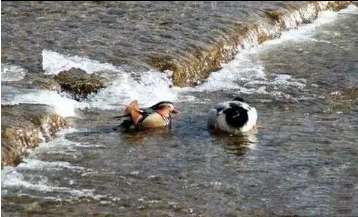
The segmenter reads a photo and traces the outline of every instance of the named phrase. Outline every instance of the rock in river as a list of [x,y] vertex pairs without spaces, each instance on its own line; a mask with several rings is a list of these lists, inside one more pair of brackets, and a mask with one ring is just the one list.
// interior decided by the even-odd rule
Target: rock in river
[[25,155],[29,149],[36,147],[41,142],[50,140],[54,137],[56,132],[68,126],[68,124],[65,119],[55,113],[51,106],[36,104],[19,104],[17,105],[1,105],[1,112],[2,119],[1,124],[1,162],[2,166],[9,165],[16,165],[21,161],[21,157]]
[[80,100],[87,97],[90,93],[95,93],[100,89],[104,87],[104,78],[101,77],[96,74],[88,74],[84,71],[80,69],[74,68],[71,69],[67,71],[63,71],[56,75],[54,78],[60,85],[62,90],[71,94],[75,100]]

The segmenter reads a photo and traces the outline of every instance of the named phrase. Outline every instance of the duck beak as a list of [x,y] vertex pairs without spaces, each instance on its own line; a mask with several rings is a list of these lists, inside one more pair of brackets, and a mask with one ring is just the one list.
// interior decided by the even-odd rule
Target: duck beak
[[172,113],[177,114],[181,113],[180,112],[180,111],[174,108],[172,112]]

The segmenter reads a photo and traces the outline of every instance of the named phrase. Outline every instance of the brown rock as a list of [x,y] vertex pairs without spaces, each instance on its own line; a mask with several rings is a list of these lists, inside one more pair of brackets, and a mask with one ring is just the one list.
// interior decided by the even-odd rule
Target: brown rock
[[87,74],[84,70],[73,68],[67,71],[62,71],[53,78],[60,84],[62,90],[71,94],[75,100],[81,100],[85,98],[89,95],[93,93],[97,93],[98,90],[104,87],[105,79],[97,74]]
[[16,165],[20,162],[22,157],[26,154],[28,150],[36,147],[41,142],[50,140],[54,137],[56,132],[68,126],[66,120],[60,116],[56,114],[50,106],[37,104],[21,104],[17,105],[1,105],[1,115],[2,119],[1,124],[1,154],[2,152],[1,161],[2,166],[7,165]]

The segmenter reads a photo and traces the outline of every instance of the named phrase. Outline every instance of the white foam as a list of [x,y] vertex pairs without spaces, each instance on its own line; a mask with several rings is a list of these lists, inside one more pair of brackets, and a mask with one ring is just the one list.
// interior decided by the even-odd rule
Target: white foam
[[295,86],[302,89],[303,88],[305,87],[306,81],[305,79],[293,79],[291,75],[283,74],[275,74],[274,76],[274,80],[269,82],[271,83],[271,84],[279,86],[279,85],[284,86]]
[[88,99],[81,102],[76,101],[54,91],[44,90],[28,90],[21,92],[16,89],[6,95],[6,100],[1,100],[7,104],[31,103],[40,104],[45,104],[55,107],[55,112],[64,117],[76,116],[76,110],[85,108],[114,109],[118,110],[132,100],[138,100],[141,106],[148,106],[164,100],[173,101],[177,99],[178,88],[172,88],[172,83],[165,73],[161,73],[156,71],[150,71],[139,73],[131,73],[122,71],[121,68],[107,63],[103,63],[83,57],[63,55],[52,51],[45,50],[42,52],[43,58],[43,69],[49,74],[56,74],[63,70],[67,70],[74,67],[84,70],[88,73],[92,73],[97,71],[110,70],[116,77],[110,82],[106,88],[102,89],[96,94],[89,96]]
[[347,8],[343,9],[338,12],[340,14],[349,14],[358,15],[358,7],[356,5],[352,4],[350,4]]
[[1,65],[1,81],[18,81],[23,79],[26,74],[26,70],[19,66],[4,63],[2,64]]
[[264,67],[260,64],[254,58],[250,53],[253,49],[247,49],[249,50],[244,50],[236,56],[234,60],[224,65],[222,69],[211,74],[205,83],[195,88],[195,90],[201,91],[205,90],[206,91],[213,91],[227,89],[246,89],[243,87],[238,85],[237,82],[238,81],[265,80],[266,76],[264,71]]
[[31,92],[23,94],[18,94],[14,96],[15,97],[6,103],[9,104],[29,103],[38,104],[44,104],[49,105],[54,107],[56,113],[61,116],[63,117],[67,117],[76,116],[76,109],[86,107],[86,103],[81,103],[72,99],[68,98],[65,96],[61,95],[54,91],[44,90],[32,90]]
[[19,172],[13,168],[8,167],[4,167],[1,172],[2,178],[1,176],[2,182],[2,189],[5,189],[17,187],[23,187],[29,189],[35,189],[41,191],[48,191],[48,186],[46,185],[46,181],[45,179],[41,179],[38,183],[34,184],[24,180],[24,175]]
[[48,170],[52,171],[59,170],[67,169],[76,170],[85,170],[85,168],[78,166],[71,165],[69,162],[61,161],[51,161],[53,162],[39,160],[37,159],[27,158],[23,160],[23,162],[18,165],[17,164],[17,169],[23,170],[21,169],[32,170]]
[[176,88],[171,88],[172,85],[170,80],[166,76],[164,73],[153,71],[149,71],[147,72],[143,72],[139,78],[135,79],[128,74],[123,74],[117,79],[108,87],[101,90],[95,95],[89,98],[88,102],[91,107],[96,107],[102,109],[117,109],[122,106],[128,104],[132,100],[138,100],[141,106],[148,106],[164,100],[173,101],[177,99],[177,92]]
[[37,191],[45,193],[53,192],[69,194],[75,197],[86,197],[97,198],[100,196],[94,194],[95,189],[80,189],[80,190],[67,187],[55,186],[48,184],[48,178],[41,176],[36,179],[31,181],[25,180],[24,174],[14,169],[4,168],[2,172],[2,189],[5,189],[4,193],[6,194],[8,189],[15,189],[20,188],[30,190]]
[[65,55],[47,50],[42,51],[43,61],[43,69],[49,74],[56,74],[63,70],[67,70],[71,68],[79,68],[89,73],[93,73],[99,71],[110,71],[115,73],[116,77],[109,85],[108,87],[101,90],[96,94],[89,97],[90,98],[86,101],[88,107],[95,107],[101,109],[117,109],[123,105],[129,103],[129,101],[137,99],[141,105],[145,106],[156,103],[163,100],[167,100],[174,101],[177,97],[177,91],[173,88],[169,88],[172,86],[172,82],[168,79],[166,74],[155,71],[149,71],[138,74],[134,73],[124,72],[120,67],[107,63],[103,63],[83,57]]
[[72,68],[78,68],[83,70],[90,74],[99,71],[113,71],[117,72],[122,71],[117,67],[116,67],[111,64],[107,63],[101,63],[98,61],[89,59],[85,57],[75,56],[64,55],[59,53],[48,50],[42,50],[42,67],[46,74],[57,74],[62,71],[71,69]]
[[322,25],[330,23],[336,20],[338,16],[338,13],[333,11],[321,11],[323,12],[319,12],[319,14],[317,18],[311,23],[303,25],[297,28],[291,29],[292,30],[282,32],[280,38],[267,41],[266,41],[260,46],[263,48],[269,48],[271,44],[272,45],[278,44],[282,43],[286,41],[297,41],[314,40],[312,37],[315,33],[318,27],[322,26]]
[[[90,198],[95,200],[104,201],[104,200],[109,202],[113,201],[117,201],[121,200],[120,198],[107,195],[96,194],[94,189],[79,189],[68,187],[58,186],[57,182],[56,180],[56,184],[52,183],[51,182],[48,177],[33,173],[35,174],[30,173],[35,169],[33,168],[29,171],[24,170],[24,168],[14,167],[4,167],[1,172],[1,179],[2,195],[6,195],[10,193],[16,192],[17,195],[25,195],[33,197],[39,197],[43,199],[56,200],[64,200],[69,201],[76,200],[80,198]],[[68,184],[72,186],[74,185],[74,180],[69,180]],[[41,194],[40,195],[31,193],[31,191],[35,191]],[[57,196],[49,196],[51,192]],[[62,166],[64,164],[56,164]],[[41,167],[36,169],[41,170]],[[31,178],[26,177],[31,175]]]
[[[303,25],[295,29],[290,29],[292,30],[282,32],[281,37],[277,39],[266,41],[260,46],[263,49],[268,48],[272,45],[279,44],[288,41],[305,41],[305,40],[318,42],[331,43],[331,42],[324,40],[320,40],[313,38],[314,34],[315,34],[317,29],[323,25],[331,23],[337,20],[340,14],[358,14],[358,7],[352,4],[351,3],[348,7],[337,12],[331,11],[332,10],[323,11],[319,12],[317,18],[311,23]],[[338,32],[334,34],[339,34]]]

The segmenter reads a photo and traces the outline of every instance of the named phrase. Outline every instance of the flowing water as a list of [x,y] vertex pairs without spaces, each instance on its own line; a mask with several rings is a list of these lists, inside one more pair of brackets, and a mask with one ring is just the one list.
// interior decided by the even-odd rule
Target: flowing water
[[[139,74],[129,73],[124,66],[107,60],[100,54],[67,53],[64,46],[58,45],[62,50],[45,49],[41,51],[42,67],[45,73],[54,74],[69,67],[78,67],[90,72],[106,70],[113,79],[112,84],[84,101],[78,102],[52,91],[24,89],[2,85],[2,104],[12,104],[22,102],[44,103],[54,106],[59,114],[69,117],[75,116],[73,128],[62,131],[55,140],[42,144],[16,167],[6,167],[2,169],[2,215],[7,216],[291,216],[358,216],[358,18],[358,8],[351,5],[340,12],[323,11],[315,22],[284,33],[279,38],[245,50],[198,86],[185,88],[171,87],[171,81],[163,74],[153,71],[144,71]],[[206,127],[207,112],[212,105],[218,102],[231,99],[239,94],[258,110],[258,131],[243,137],[210,134]],[[132,99],[137,99],[144,106],[163,100],[173,100],[181,113],[175,119],[172,129],[125,133],[113,130],[118,123],[112,118]],[[18,62],[10,61],[2,66],[2,79],[11,80],[21,79],[32,67],[26,68],[26,53]],[[79,45],[68,38],[65,44],[72,46]]]
[[[21,65],[34,72],[41,72],[41,53],[44,48],[67,54],[86,56],[104,62],[110,62],[120,66],[134,67],[138,72],[148,69],[147,60],[159,54],[163,56],[181,56],[181,61],[185,61],[186,55],[196,48],[205,49],[211,44],[227,33],[230,26],[257,20],[264,14],[263,10],[283,8],[285,4],[280,2],[160,2],[58,2],[5,2],[2,11],[3,16],[2,29],[2,60],[12,64]],[[302,3],[291,3],[290,7],[302,5]]]

